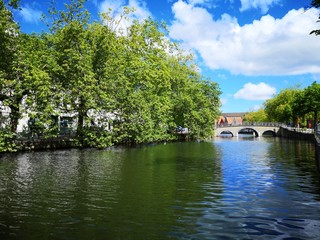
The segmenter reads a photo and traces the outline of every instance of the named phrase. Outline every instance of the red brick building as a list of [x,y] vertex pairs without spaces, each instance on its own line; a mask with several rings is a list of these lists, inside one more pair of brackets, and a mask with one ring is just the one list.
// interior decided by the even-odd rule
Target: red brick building
[[220,126],[231,126],[242,125],[243,121],[243,116],[247,113],[243,112],[238,112],[240,113],[222,113],[222,115],[218,118],[217,125]]

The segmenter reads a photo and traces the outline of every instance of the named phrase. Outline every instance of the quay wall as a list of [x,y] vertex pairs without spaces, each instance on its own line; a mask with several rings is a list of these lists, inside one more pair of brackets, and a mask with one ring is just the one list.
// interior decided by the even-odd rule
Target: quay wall
[[293,131],[283,127],[280,127],[278,133],[277,131],[277,136],[285,138],[295,139],[302,140],[307,140],[313,142],[315,141],[315,137],[314,133],[304,133],[296,131]]
[[314,143],[315,145],[315,151],[316,159],[319,171],[320,171],[320,135],[318,130],[316,133],[317,134],[311,133],[303,133],[295,131],[294,131],[281,127],[276,135],[280,137],[293,139],[306,140]]
[[315,141],[316,155],[316,159],[318,164],[318,168],[320,172],[320,137],[319,135],[315,135]]
[[[69,136],[64,136],[66,137],[61,137],[49,139],[37,138],[33,139],[27,138],[29,139],[18,140],[15,142],[18,147],[19,145],[19,150],[39,150],[54,149],[58,149],[71,148],[78,147],[77,141],[73,138]],[[283,127],[279,127],[278,131],[276,131],[276,136],[279,137],[291,139],[307,140],[316,144],[317,158],[320,166],[320,135],[316,135],[313,133],[304,133],[296,131],[293,131]]]
[[15,143],[19,146],[19,149],[24,150],[41,150],[54,149],[58,149],[71,148],[76,147],[76,143],[74,139],[66,138],[55,138],[51,139],[33,139],[23,140],[19,140]]

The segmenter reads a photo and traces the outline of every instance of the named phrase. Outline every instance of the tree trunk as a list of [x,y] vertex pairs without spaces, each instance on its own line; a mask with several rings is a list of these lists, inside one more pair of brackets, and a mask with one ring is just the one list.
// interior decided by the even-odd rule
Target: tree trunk
[[318,120],[318,111],[314,111],[314,117],[313,124],[313,128],[316,129]]
[[84,108],[85,106],[84,101],[81,97],[80,100],[80,101],[78,113],[78,119],[77,132],[77,136],[80,136],[81,138],[84,122],[85,112]]
[[10,106],[9,106],[11,110],[10,117],[10,129],[12,133],[16,133],[17,132],[17,128],[19,120],[21,116],[20,111],[19,104],[17,104],[17,106],[12,105]]
[[9,104],[10,110],[11,108],[10,119],[10,130],[13,132],[11,133],[15,133],[17,132],[17,128],[20,117],[21,119],[20,106],[22,102],[23,96],[22,94],[22,96],[14,97],[13,102],[10,106]]
[[83,128],[84,120],[84,116],[83,111],[79,111],[78,116],[78,120],[77,131],[77,135],[80,136],[82,132]]

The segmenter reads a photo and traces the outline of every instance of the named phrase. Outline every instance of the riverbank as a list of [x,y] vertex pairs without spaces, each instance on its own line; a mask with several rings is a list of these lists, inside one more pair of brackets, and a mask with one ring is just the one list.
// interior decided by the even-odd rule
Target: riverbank
[[316,133],[315,138],[315,142],[316,154],[316,158],[318,166],[319,172],[320,170],[320,135],[317,135]]
[[0,152],[0,156],[6,154],[10,153],[14,153],[34,151],[52,150],[71,149],[84,149],[88,148],[93,149],[106,149],[110,147],[119,146],[129,147],[136,146],[140,146],[154,144],[162,143],[179,142],[189,141],[191,140],[184,136],[180,136],[176,139],[169,139],[161,141],[141,143],[125,143],[117,144],[113,143],[113,144],[107,147],[102,148],[89,146],[84,144],[80,143],[79,139],[71,137],[64,136],[60,136],[55,138],[27,138],[23,139],[15,140],[13,144],[15,150],[11,151]]
[[301,131],[291,130],[289,129],[284,127],[280,127],[278,133],[277,131],[277,136],[279,137],[286,138],[302,140],[305,140],[313,142],[315,141],[315,134],[313,133],[299,132]]
[[78,142],[76,139],[67,137],[57,137],[59,138],[41,139],[35,139],[21,140],[17,140],[16,143],[18,147],[21,151],[38,150],[52,149],[56,149],[73,148],[78,147]]
[[[44,150],[66,149],[75,148],[88,148],[86,147],[95,148],[88,146],[81,146],[78,139],[74,137],[70,136],[60,136],[55,138],[25,138],[17,140],[13,143],[16,145],[16,152]],[[318,144],[320,147],[320,137],[312,133],[305,133],[291,130],[286,128],[280,127],[279,131],[276,134],[277,137],[301,140],[304,140],[317,143],[317,140],[315,140],[315,135],[318,140]],[[180,134],[176,141],[189,141],[188,137],[186,135]],[[320,153],[316,156],[319,156],[318,160],[320,166]],[[173,142],[172,138],[171,140],[163,141],[164,142]],[[0,155],[7,153],[5,152],[0,152]],[[128,146],[131,144],[120,144],[123,145]],[[143,143],[146,144],[151,144],[149,143]],[[320,152],[320,148],[318,151]]]

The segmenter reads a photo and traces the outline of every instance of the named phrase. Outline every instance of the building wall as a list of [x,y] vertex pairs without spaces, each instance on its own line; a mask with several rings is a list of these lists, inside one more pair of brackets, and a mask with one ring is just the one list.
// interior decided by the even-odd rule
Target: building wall
[[217,123],[217,125],[220,126],[231,126],[242,125],[243,123],[243,116],[246,114],[244,113],[224,113],[218,118]]

